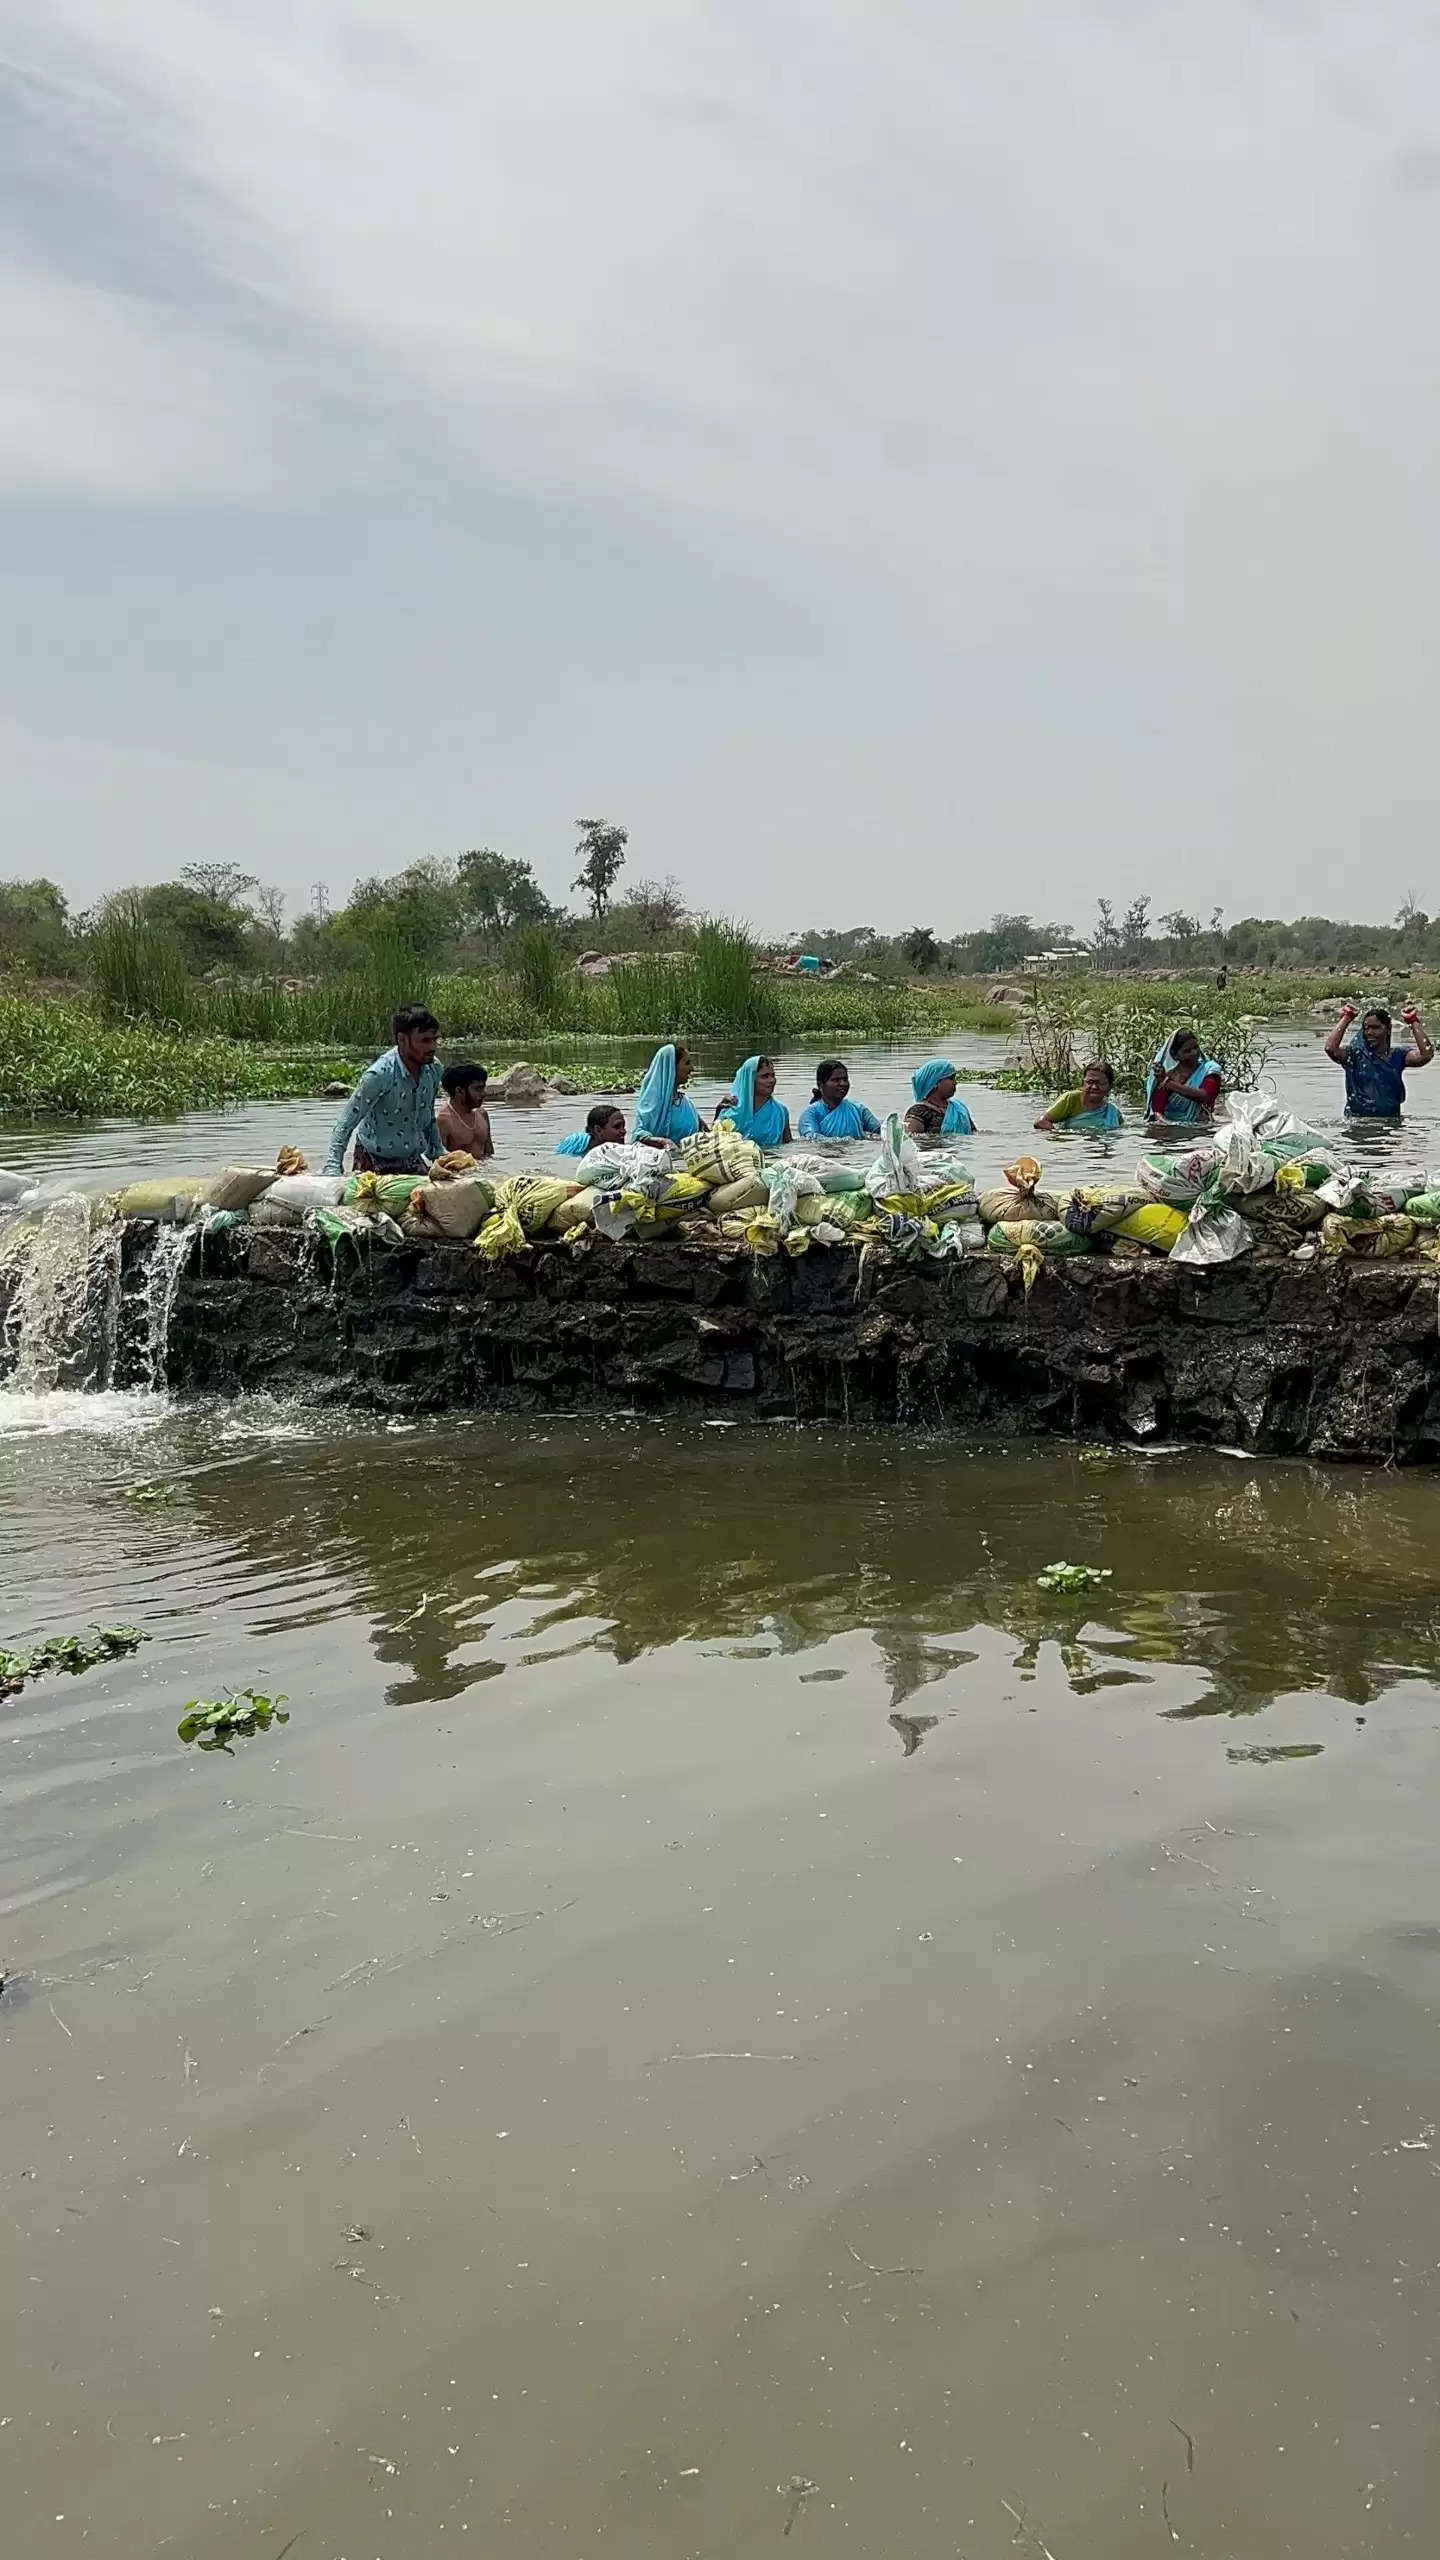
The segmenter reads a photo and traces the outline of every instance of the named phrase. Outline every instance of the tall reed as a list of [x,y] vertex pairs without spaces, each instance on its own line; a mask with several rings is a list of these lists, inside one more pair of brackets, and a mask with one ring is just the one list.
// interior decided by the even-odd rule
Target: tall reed
[[177,937],[145,920],[134,893],[120,893],[106,901],[88,936],[86,954],[89,977],[106,1010],[115,1015],[183,1027],[193,1019],[193,987],[184,949]]

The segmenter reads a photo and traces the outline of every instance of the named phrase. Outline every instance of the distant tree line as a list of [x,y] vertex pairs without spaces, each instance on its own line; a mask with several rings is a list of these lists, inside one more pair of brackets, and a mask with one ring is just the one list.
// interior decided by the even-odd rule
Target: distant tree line
[[[285,891],[232,863],[197,861],[184,866],[177,880],[124,888],[86,913],[72,914],[60,889],[46,877],[0,881],[0,974],[59,979],[84,974],[86,941],[101,917],[118,912],[151,928],[171,946],[192,976],[321,976],[361,968],[377,945],[411,953],[418,969],[485,967],[499,962],[516,932],[542,926],[571,954],[687,947],[696,930],[675,877],[634,879],[621,894],[629,832],[609,819],[577,819],[572,887],[584,904],[579,914],[545,894],[530,863],[488,847],[418,860],[393,873],[361,879],[337,911],[288,913]],[[1179,909],[1152,915],[1148,896],[1123,905],[1101,896],[1090,933],[1024,913],[996,913],[987,927],[947,938],[923,923],[896,935],[868,926],[811,928],[778,946],[844,962],[877,978],[1014,976],[1038,953],[1057,953],[1064,964],[1117,973],[1168,968],[1204,973],[1225,966],[1346,972],[1379,968],[1440,967],[1440,923],[1408,896],[1389,925],[1366,925],[1308,915],[1294,920],[1248,917],[1227,925],[1218,906],[1206,919]]]

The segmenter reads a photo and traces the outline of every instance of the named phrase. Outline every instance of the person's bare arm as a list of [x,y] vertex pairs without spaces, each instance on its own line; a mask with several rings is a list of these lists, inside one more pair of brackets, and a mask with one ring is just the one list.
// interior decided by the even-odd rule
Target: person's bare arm
[[473,1115],[478,1144],[476,1149],[477,1161],[492,1157],[495,1151],[487,1107],[482,1107]]
[[1343,1063],[1343,1043],[1356,1018],[1355,1008],[1347,1005],[1342,1011],[1340,1018],[1326,1038],[1324,1044],[1325,1053],[1334,1063]]
[[1053,1134],[1057,1125],[1048,1112],[1039,1118],[1032,1124],[1035,1131],[1040,1133]]
[[1408,1019],[1413,1043],[1406,1051],[1406,1068],[1418,1068],[1430,1064],[1435,1054],[1434,1045],[1416,1010]]

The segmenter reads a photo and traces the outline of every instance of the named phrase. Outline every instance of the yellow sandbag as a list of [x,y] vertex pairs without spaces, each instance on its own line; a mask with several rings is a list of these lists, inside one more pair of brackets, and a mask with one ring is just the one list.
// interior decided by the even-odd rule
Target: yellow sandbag
[[1188,1223],[1186,1213],[1178,1207],[1153,1202],[1131,1211],[1109,1230],[1112,1234],[1152,1247],[1167,1255]]
[[169,1223],[183,1223],[190,1215],[203,1185],[203,1177],[154,1178],[125,1185],[114,1196],[117,1215],[123,1218],[146,1217]]
[[574,1227],[588,1223],[593,1225],[595,1212],[595,1196],[593,1191],[582,1189],[561,1203],[547,1222],[546,1232],[563,1233]]
[[681,1152],[684,1174],[697,1180],[708,1190],[730,1185],[755,1172],[761,1161],[761,1150],[727,1124],[703,1132],[682,1143]]
[[496,1213],[482,1225],[476,1237],[476,1248],[486,1259],[497,1259],[525,1249],[530,1236],[544,1227],[564,1200],[572,1196],[579,1186],[548,1175],[521,1175],[502,1180],[495,1188]]
[[746,1175],[736,1180],[711,1188],[708,1199],[708,1213],[719,1217],[737,1211],[764,1207],[769,1201],[768,1186],[756,1175]]
[[1390,1258],[1410,1251],[1414,1247],[1417,1231],[1415,1222],[1399,1214],[1389,1214],[1372,1220],[1356,1220],[1337,1215],[1327,1215],[1320,1231],[1321,1249],[1329,1253],[1356,1255],[1365,1258]]
[[[800,1228],[808,1230],[827,1223],[848,1233],[859,1215],[862,1204],[853,1193],[802,1197],[796,1203],[795,1216]],[[868,1199],[863,1205],[868,1208]]]
[[246,1210],[273,1184],[278,1175],[231,1166],[205,1180],[196,1195],[198,1205],[218,1210]]
[[658,1198],[652,1199],[640,1192],[620,1192],[621,1201],[635,1210],[637,1227],[642,1230],[655,1225],[668,1224],[707,1206],[712,1194],[711,1187],[697,1177],[686,1173],[673,1176]]
[[496,1205],[493,1184],[474,1173],[461,1178],[415,1185],[411,1197],[417,1231],[437,1233],[460,1241],[475,1236]]

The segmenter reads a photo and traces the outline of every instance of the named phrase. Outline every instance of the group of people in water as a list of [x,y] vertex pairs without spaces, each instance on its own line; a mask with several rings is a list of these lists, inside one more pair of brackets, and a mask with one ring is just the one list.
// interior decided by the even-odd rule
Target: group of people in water
[[[407,1006],[394,1017],[395,1046],[365,1071],[333,1131],[325,1170],[338,1173],[353,1138],[355,1168],[380,1172],[417,1170],[448,1148],[484,1160],[495,1153],[486,1106],[487,1069],[473,1060],[438,1065],[436,1018],[421,1006]],[[775,1061],[761,1052],[746,1058],[713,1112],[713,1126],[729,1126],[766,1149],[799,1141],[863,1139],[880,1135],[880,1119],[851,1093],[848,1066],[838,1057],[819,1060],[812,1094],[792,1131],[789,1109],[777,1094]],[[1324,1045],[1326,1055],[1345,1069],[1347,1117],[1397,1117],[1405,1101],[1404,1073],[1430,1064],[1435,1049],[1413,1003],[1402,1010],[1408,1038],[1396,1042],[1391,1014],[1377,1005],[1362,1014],[1348,1001]],[[581,1157],[600,1146],[643,1140],[681,1142],[706,1126],[687,1092],[694,1064],[682,1043],[668,1042],[658,1048],[636,1093],[632,1124],[615,1101],[598,1102],[556,1152]],[[1157,1051],[1146,1080],[1145,1111],[1150,1121],[1190,1128],[1211,1122],[1222,1098],[1223,1072],[1191,1028],[1181,1027]],[[955,1063],[936,1056],[914,1069],[903,1127],[915,1137],[944,1139],[974,1135],[977,1125],[959,1093]],[[1125,1125],[1114,1098],[1115,1070],[1099,1059],[1086,1063],[1078,1086],[1056,1098],[1033,1125],[1045,1135],[1061,1130],[1111,1134]]]

